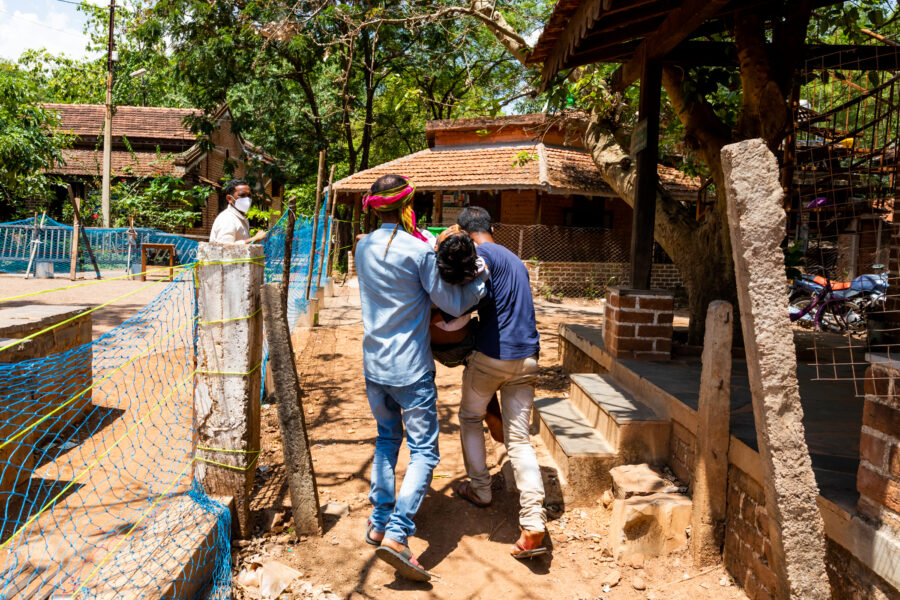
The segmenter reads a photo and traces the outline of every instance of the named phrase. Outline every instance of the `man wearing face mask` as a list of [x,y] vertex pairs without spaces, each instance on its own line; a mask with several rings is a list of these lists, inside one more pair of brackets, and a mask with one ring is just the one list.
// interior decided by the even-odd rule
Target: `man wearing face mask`
[[249,184],[245,180],[236,179],[228,182],[225,189],[226,196],[229,206],[217,216],[212,228],[209,241],[213,243],[230,244],[248,244],[256,242],[264,238],[267,232],[261,231],[252,237],[250,236],[249,225],[246,215],[251,205],[251,192]]

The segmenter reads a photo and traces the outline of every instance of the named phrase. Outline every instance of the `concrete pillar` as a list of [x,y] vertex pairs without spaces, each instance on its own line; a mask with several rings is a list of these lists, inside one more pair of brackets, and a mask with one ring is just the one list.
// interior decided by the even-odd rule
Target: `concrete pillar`
[[767,511],[770,516],[769,534],[773,552],[773,569],[779,579],[777,598],[831,598],[825,567],[825,542],[823,521],[816,503],[818,492],[805,439],[796,370],[797,364],[792,330],[786,309],[788,299],[784,270],[784,260],[780,245],[785,235],[786,216],[782,204],[783,191],[780,184],[778,164],[762,139],[754,139],[723,147],[721,156],[725,178],[730,233],[758,444],[763,467]]
[[697,447],[692,485],[693,491],[691,550],[696,567],[716,565],[720,560],[724,537],[730,433],[731,355],[733,331],[732,305],[724,301],[714,301],[710,305],[707,313],[698,408]]
[[197,371],[194,394],[194,421],[196,429],[196,476],[208,494],[234,497],[233,533],[237,537],[249,537],[252,533],[249,504],[260,445],[260,400],[262,345],[262,323],[260,295],[264,271],[263,247],[258,245],[225,245],[202,243],[198,247],[197,286],[198,321],[197,326]]

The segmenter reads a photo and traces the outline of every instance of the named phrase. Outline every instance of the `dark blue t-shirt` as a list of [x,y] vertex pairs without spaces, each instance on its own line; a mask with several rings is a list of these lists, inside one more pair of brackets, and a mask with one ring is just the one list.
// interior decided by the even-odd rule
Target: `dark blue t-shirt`
[[530,357],[539,351],[539,336],[536,326],[535,313],[527,268],[517,256],[504,247],[495,243],[485,243],[477,246],[477,253],[485,262],[491,275],[487,283],[487,294],[478,307],[479,326],[476,336],[476,350],[492,358],[504,360],[515,360]]

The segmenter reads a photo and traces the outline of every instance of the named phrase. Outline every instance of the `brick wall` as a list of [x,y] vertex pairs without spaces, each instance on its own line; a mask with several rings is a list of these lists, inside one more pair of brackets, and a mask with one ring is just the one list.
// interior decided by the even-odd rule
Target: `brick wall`
[[676,476],[683,482],[688,485],[692,485],[694,466],[694,461],[696,453],[696,436],[680,423],[673,421],[670,437],[670,451],[669,464]]
[[772,563],[772,550],[769,540],[768,530],[769,524],[765,503],[764,491],[758,482],[731,463],[728,470],[727,505],[725,527],[724,561],[726,567],[738,584],[742,586],[750,600],[767,600],[776,596],[777,578],[771,567]]
[[900,393],[900,370],[884,364],[873,364],[867,370],[865,380],[865,395],[860,443],[860,466],[858,471],[857,486],[860,496],[858,504],[859,512],[878,524],[884,524],[900,533]]
[[[34,456],[33,449],[40,437],[58,432],[81,422],[95,406],[91,403],[92,363],[92,324],[91,313],[76,318],[47,332],[0,352],[0,363],[11,365],[0,387],[0,438],[7,439],[20,433],[22,428],[57,410],[38,427],[0,449],[0,511],[14,510],[8,503],[24,496],[9,493],[27,487],[33,467]],[[0,311],[0,347],[77,316],[88,307],[31,305]],[[34,361],[67,351],[64,358],[43,363]],[[65,402],[72,402],[61,409]],[[20,369],[16,363],[24,363]]]
[[603,334],[606,351],[616,358],[630,358],[660,360],[668,360],[671,355],[671,350],[674,307],[674,298],[666,293],[610,287],[608,291],[604,314]]
[[[627,287],[630,283],[629,262],[564,262],[524,261],[528,268],[533,292],[538,295],[547,291],[555,294],[560,293],[567,296],[585,297],[605,295],[610,280],[615,277],[615,285]],[[683,287],[681,276],[674,264],[653,264],[651,275],[651,288],[674,291]]]
[[532,190],[516,191],[504,190],[501,194],[501,222],[512,224],[532,224],[536,223],[537,211],[537,190]]

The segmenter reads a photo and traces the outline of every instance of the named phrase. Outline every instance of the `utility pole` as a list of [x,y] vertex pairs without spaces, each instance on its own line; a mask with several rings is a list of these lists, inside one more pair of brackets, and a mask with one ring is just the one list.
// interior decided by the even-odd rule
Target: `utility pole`
[[106,112],[104,133],[102,188],[102,215],[103,227],[110,228],[110,186],[111,172],[112,118],[113,114],[112,99],[113,69],[118,56],[114,48],[114,24],[115,0],[110,0],[110,6],[107,66],[106,93]]

